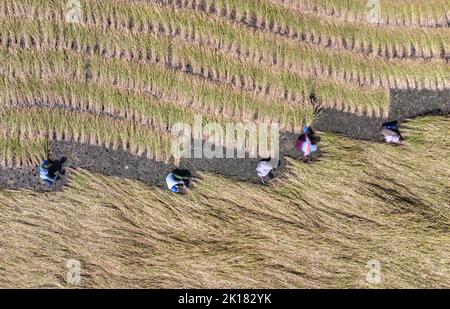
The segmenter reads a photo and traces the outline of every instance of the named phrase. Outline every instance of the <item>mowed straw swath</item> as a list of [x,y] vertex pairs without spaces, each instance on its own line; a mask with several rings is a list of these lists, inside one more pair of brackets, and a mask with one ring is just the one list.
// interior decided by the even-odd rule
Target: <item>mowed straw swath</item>
[[[106,4],[95,2],[90,3],[85,8],[89,11],[85,15],[84,25],[98,27],[104,29],[113,29],[136,34],[153,33],[163,36],[175,37],[214,47],[229,53],[237,53],[240,57],[268,65],[277,65],[298,73],[317,74],[340,81],[345,80],[359,85],[379,87],[424,89],[444,89],[449,80],[447,64],[444,60],[436,61],[419,61],[422,59],[385,59],[378,57],[368,57],[345,50],[335,50],[317,45],[306,44],[265,32],[252,30],[218,18],[212,18],[194,11],[174,10],[156,5],[150,5],[139,2],[125,5],[117,1],[111,1]],[[64,23],[64,15],[47,17],[41,21],[53,20]],[[34,16],[27,16],[34,19]]]
[[[377,22],[377,24],[393,26],[424,27],[448,27],[448,18],[450,11],[450,0],[445,0],[383,0],[379,1],[381,14],[380,18]],[[367,17],[367,6],[371,3],[367,0],[351,0],[347,1],[337,0],[266,0],[271,3],[285,7],[289,9],[293,9],[325,17],[335,18],[342,21],[370,23]]]

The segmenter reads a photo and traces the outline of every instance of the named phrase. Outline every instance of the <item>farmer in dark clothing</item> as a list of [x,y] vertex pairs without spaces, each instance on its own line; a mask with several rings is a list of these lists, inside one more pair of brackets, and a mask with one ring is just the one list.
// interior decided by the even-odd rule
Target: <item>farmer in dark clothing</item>
[[65,171],[63,165],[66,161],[66,157],[62,157],[62,158],[58,160],[54,160],[48,159],[43,161],[39,168],[40,174],[40,179],[46,184],[50,186],[52,186],[60,177],[60,175],[64,175]]

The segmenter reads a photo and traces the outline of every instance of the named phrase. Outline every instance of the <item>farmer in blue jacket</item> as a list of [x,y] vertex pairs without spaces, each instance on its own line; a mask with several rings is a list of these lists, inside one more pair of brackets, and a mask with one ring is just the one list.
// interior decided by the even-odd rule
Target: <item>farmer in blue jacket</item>
[[64,175],[65,173],[64,168],[63,170],[63,165],[66,160],[65,156],[59,160],[54,160],[48,159],[43,161],[39,167],[40,178],[43,182],[49,186],[53,186],[56,181],[60,178],[60,175]]

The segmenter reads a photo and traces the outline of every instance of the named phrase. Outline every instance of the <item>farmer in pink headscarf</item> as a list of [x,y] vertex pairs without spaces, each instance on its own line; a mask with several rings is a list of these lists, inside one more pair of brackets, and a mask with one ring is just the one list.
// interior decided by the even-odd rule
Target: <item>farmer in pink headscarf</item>
[[309,157],[310,154],[315,152],[319,149],[317,143],[319,142],[319,138],[315,136],[315,134],[311,127],[306,126],[304,129],[304,133],[300,135],[297,141],[295,146],[298,151],[302,152],[305,159]]

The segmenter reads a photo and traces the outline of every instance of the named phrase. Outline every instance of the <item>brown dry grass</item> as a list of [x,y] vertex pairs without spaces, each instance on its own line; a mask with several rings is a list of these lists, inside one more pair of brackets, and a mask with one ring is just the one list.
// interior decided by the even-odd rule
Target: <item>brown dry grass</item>
[[[311,164],[292,162],[292,171],[275,186],[263,187],[237,182],[217,176],[206,175],[198,187],[187,196],[180,196],[136,182],[79,171],[71,171],[72,185],[63,192],[47,194],[30,191],[0,191],[0,287],[71,287],[65,283],[67,259],[81,260],[81,287],[209,287],[213,288],[242,287],[446,287],[450,287],[450,211],[450,144],[448,140],[450,119],[442,117],[426,117],[409,124],[407,146],[399,147],[344,139],[328,134],[323,134],[323,147],[326,153],[321,161]],[[366,263],[374,258],[381,262],[382,282],[378,285],[369,284],[365,279],[369,269]]]

